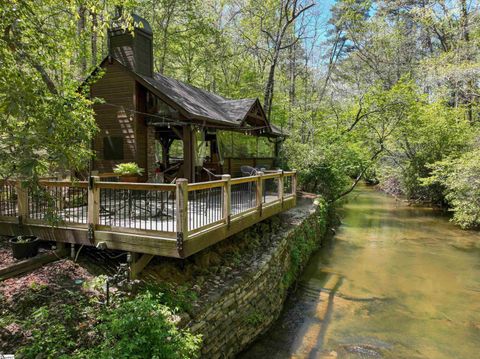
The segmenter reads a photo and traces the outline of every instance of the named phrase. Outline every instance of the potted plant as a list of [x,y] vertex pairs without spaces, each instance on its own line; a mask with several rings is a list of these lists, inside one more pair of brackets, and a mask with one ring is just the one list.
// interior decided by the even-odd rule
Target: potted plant
[[13,237],[9,240],[12,248],[13,256],[16,259],[22,259],[36,256],[38,252],[39,239],[35,236],[29,235],[23,235],[19,236]]
[[124,163],[116,165],[114,169],[114,173],[120,176],[120,180],[123,182],[139,182],[139,178],[143,175],[144,169],[139,167],[136,163],[132,162],[128,163]]

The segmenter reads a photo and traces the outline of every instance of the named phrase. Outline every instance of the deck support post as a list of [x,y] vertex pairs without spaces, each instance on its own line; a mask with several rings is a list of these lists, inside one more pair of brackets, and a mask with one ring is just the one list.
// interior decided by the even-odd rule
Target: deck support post
[[278,187],[278,196],[283,208],[284,196],[284,172],[283,170],[279,170]]
[[28,218],[29,213],[28,212],[28,193],[27,189],[23,187],[21,181],[17,181],[16,184],[17,199],[18,211],[18,220],[20,225],[22,224],[24,220]]
[[227,175],[222,175],[222,180],[224,180],[225,184],[223,188],[223,218],[228,227],[229,225],[230,227],[231,211],[231,175],[225,174]]
[[183,243],[188,237],[188,180],[183,178],[176,179],[176,219],[177,245],[177,249],[181,257],[183,252]]
[[94,232],[96,227],[99,223],[100,205],[100,189],[96,186],[96,182],[100,181],[100,177],[96,176],[89,177],[88,192],[88,211],[87,215],[88,229],[88,236],[91,243],[95,242],[94,241]]
[[263,194],[263,181],[262,177],[264,173],[262,172],[257,172],[258,178],[256,189],[256,198],[257,210],[260,214],[261,215],[262,214]]
[[130,263],[130,268],[129,272],[130,274],[130,278],[128,279],[132,280],[137,279],[140,273],[150,262],[153,259],[154,255],[148,254],[144,254],[140,256],[140,254],[131,252],[130,255],[131,260]]

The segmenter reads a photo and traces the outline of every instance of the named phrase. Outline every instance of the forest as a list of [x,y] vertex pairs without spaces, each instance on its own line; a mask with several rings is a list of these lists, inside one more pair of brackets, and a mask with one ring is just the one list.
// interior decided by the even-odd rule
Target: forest
[[478,122],[479,20],[478,3],[465,0],[380,1],[342,0],[332,5],[331,16],[327,16],[329,4],[289,0],[257,2],[251,1],[193,1],[173,0],[151,1],[48,1],[39,2],[17,1],[3,3],[1,10],[1,116],[0,177],[16,174],[35,176],[52,169],[82,167],[90,154],[88,144],[96,129],[90,104],[96,99],[89,99],[77,91],[79,84],[106,55],[106,32],[117,5],[138,13],[149,21],[155,33],[154,70],[231,98],[259,97],[271,121],[290,134],[282,152],[285,165],[298,170],[305,190],[322,192],[334,201],[350,190],[361,179],[380,183],[386,191],[412,199],[452,208],[455,222],[466,228],[480,224]]
[[[94,72],[108,53],[107,32],[115,18],[128,32],[133,30],[133,12],[147,19],[154,33],[154,71],[231,99],[259,98],[269,121],[289,134],[280,151],[282,169],[297,169],[299,189],[322,195],[323,215],[329,205],[339,203],[361,183],[374,184],[392,196],[450,212],[452,221],[461,228],[479,230],[480,221],[480,4],[475,0],[153,0],[1,0],[0,5],[0,181],[19,178],[34,182],[45,175],[85,169],[93,155],[91,143],[98,130],[92,106],[103,100],[89,97],[89,86],[102,76],[102,71]],[[19,322],[30,335],[30,344],[18,350],[23,357],[67,357],[92,358],[132,357],[189,358],[198,356],[201,338],[177,327],[170,319],[175,313],[191,306],[195,293],[180,287],[147,291],[133,298],[120,298],[116,304],[106,309],[95,299],[79,296],[70,290],[56,306],[32,308],[50,295],[37,296],[48,287],[34,283],[18,308],[28,315],[16,322],[0,304],[0,329]],[[218,134],[245,152],[272,153],[269,144],[230,134]],[[303,260],[313,251],[314,243],[303,243],[300,237],[291,257],[292,262]],[[100,291],[105,278],[94,277],[91,285]],[[79,270],[66,266],[62,273]],[[263,319],[253,314],[251,321]]]
[[343,196],[360,180],[378,182],[390,193],[452,209],[455,222],[465,228],[480,225],[479,145],[478,134],[479,9],[475,0],[397,0],[393,1],[343,0],[332,3],[287,0],[251,1],[194,1],[172,0],[150,1],[19,1],[3,2],[1,9],[1,76],[0,91],[1,117],[0,176],[5,178],[18,174],[34,177],[51,170],[82,167],[91,154],[88,144],[96,130],[91,105],[95,100],[82,95],[77,87],[107,54],[106,31],[118,5],[123,6],[126,27],[130,12],[138,13],[149,21],[155,33],[154,70],[230,98],[259,97],[271,122],[290,133],[283,150],[284,165],[299,171],[304,189],[323,193],[333,201]]

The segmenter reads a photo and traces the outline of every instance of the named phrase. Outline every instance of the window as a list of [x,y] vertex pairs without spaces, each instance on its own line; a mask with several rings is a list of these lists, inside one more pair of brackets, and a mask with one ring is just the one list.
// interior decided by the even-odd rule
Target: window
[[123,137],[119,136],[107,136],[103,138],[103,160],[124,160],[123,141]]
[[183,149],[183,141],[181,140],[174,140],[171,145],[170,150],[170,155],[172,159],[182,159],[184,158]]

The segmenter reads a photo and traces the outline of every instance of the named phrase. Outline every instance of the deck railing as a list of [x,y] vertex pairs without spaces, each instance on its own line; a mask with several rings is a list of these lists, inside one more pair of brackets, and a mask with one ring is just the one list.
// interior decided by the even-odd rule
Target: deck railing
[[[21,214],[27,222],[32,223],[85,224],[87,223],[88,206],[88,190],[86,182],[56,181],[40,181],[38,187],[24,189],[20,187],[17,187],[20,199],[23,203],[19,203],[19,207],[23,210]],[[22,205],[26,201],[26,205]]]
[[5,218],[11,217],[15,218],[18,214],[17,203],[17,196],[15,188],[15,182],[9,181],[0,182],[0,217],[7,217]]
[[0,221],[31,225],[38,225],[67,228],[71,227],[88,229],[90,242],[94,243],[95,231],[153,236],[176,240],[178,251],[182,250],[184,241],[198,233],[210,230],[219,226],[229,226],[234,219],[257,213],[261,214],[263,209],[274,204],[278,204],[295,195],[296,189],[296,171],[270,171],[255,176],[234,178],[224,174],[220,180],[190,184],[184,179],[179,179],[173,184],[109,182],[101,181],[99,177],[91,177],[89,181],[40,181],[38,186],[30,188],[23,187],[20,182],[6,181],[0,183]]

